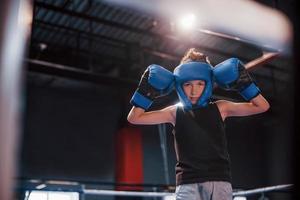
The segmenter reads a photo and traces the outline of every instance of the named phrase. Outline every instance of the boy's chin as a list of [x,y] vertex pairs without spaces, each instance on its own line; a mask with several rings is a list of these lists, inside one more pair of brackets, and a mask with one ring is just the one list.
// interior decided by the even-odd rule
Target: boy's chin
[[194,100],[189,99],[189,101],[194,105],[195,103],[196,105],[199,99],[192,99]]
[[192,105],[196,105],[197,103],[197,101],[191,101]]

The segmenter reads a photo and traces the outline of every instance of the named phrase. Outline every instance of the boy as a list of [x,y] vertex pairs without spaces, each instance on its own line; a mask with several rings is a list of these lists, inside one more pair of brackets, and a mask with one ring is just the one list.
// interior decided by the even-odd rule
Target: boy
[[[205,55],[193,48],[191,48],[182,59],[180,65],[176,67],[173,74],[160,66],[154,65],[149,66],[143,75],[138,88],[131,100],[133,106],[128,115],[128,122],[135,124],[151,124],[170,123],[174,126],[175,149],[177,159],[176,170],[176,200],[190,199],[201,200],[232,200],[232,195],[230,161],[225,134],[224,122],[227,117],[236,116],[246,116],[266,112],[269,108],[269,104],[265,98],[261,95],[259,89],[251,79],[244,66],[239,60],[234,58],[226,60],[213,68],[209,63],[208,59]],[[222,100],[211,102],[210,98],[212,94],[213,84],[213,78],[221,88],[238,91],[248,102],[236,103],[230,101]],[[173,105],[161,110],[146,112],[155,98],[170,92],[174,85],[180,100],[183,106]]]

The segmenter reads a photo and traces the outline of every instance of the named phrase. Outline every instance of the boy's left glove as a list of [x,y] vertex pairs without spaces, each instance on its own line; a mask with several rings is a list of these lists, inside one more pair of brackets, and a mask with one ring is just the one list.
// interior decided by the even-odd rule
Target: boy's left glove
[[174,78],[173,73],[172,73],[166,69],[158,65],[154,64],[153,64],[149,66],[148,66],[141,78],[138,87],[132,97],[130,101],[131,104],[135,106],[140,107],[146,110],[150,107],[154,100],[156,98],[160,96],[166,95],[171,92],[174,86]]
[[235,58],[230,58],[217,65],[213,68],[213,72],[214,78],[217,84],[222,88],[226,90],[230,90],[237,91],[241,94],[242,97],[248,101],[254,98],[260,94],[260,90],[259,89],[251,78],[243,64],[239,59]]

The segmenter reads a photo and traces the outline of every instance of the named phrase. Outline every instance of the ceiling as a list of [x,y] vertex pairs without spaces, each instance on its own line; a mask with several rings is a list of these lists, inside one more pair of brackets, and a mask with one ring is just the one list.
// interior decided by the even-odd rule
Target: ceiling
[[[161,65],[172,71],[186,50],[192,47],[196,47],[209,56],[213,65],[231,57],[237,57],[246,63],[262,55],[264,48],[256,45],[199,31],[192,32],[188,35],[180,34],[174,30],[174,24],[158,16],[145,13],[126,7],[114,4],[109,4],[105,1],[93,0],[35,0],[33,22],[28,63],[30,72],[34,72],[67,77],[120,86],[136,86],[140,76],[147,66],[153,63]],[[263,65],[251,71],[254,77],[268,97],[273,101],[277,94],[289,86],[292,77],[293,67],[291,55],[282,55]],[[260,1],[260,3],[286,11],[293,5],[288,1],[284,4],[280,1]],[[234,98],[231,94],[217,90],[217,95]]]

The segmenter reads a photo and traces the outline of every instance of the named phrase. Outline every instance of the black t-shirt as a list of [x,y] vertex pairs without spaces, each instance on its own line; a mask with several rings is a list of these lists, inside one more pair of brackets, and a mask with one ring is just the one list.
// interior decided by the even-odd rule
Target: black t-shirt
[[191,112],[185,111],[182,107],[178,107],[176,113],[176,122],[173,133],[175,142],[174,141],[177,159],[176,170],[176,185],[191,183],[196,183],[208,181],[226,181],[231,182],[230,160],[227,148],[227,143],[225,133],[225,127],[221,116],[217,106],[215,103],[211,103],[204,107],[195,109]]

